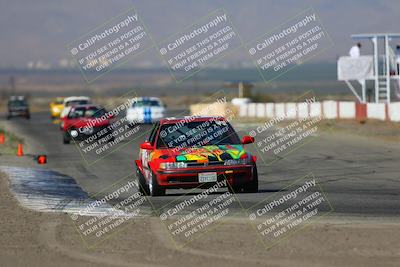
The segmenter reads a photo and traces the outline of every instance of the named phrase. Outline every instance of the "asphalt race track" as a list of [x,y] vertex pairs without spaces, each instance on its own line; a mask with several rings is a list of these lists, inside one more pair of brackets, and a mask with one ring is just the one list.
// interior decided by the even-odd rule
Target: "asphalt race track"
[[[333,212],[329,215],[344,216],[355,216],[390,217],[400,215],[400,210],[397,206],[400,202],[400,174],[399,170],[400,154],[400,146],[396,144],[356,137],[332,132],[326,133],[318,132],[313,140],[283,158],[278,159],[269,165],[258,159],[259,187],[259,193],[251,194],[237,194],[243,208],[248,208],[262,201],[283,189],[298,178],[311,173],[317,178],[331,205]],[[74,144],[63,145],[58,125],[51,122],[47,113],[35,113],[31,120],[17,119],[8,122],[8,126],[19,135],[25,138],[30,146],[29,150],[37,154],[47,154],[48,164],[40,168],[47,168],[68,176],[74,178],[84,191],[91,195],[106,191],[114,183],[122,178],[135,175],[134,161],[138,154],[139,144],[144,140],[144,136],[129,142],[113,153],[91,165],[86,164],[82,159]],[[172,190],[167,192],[167,196],[151,198],[151,202],[158,208],[178,198],[181,200],[190,197],[185,190]],[[241,124],[233,125],[240,132],[248,129],[248,125]],[[246,215],[238,210],[238,214]],[[148,130],[150,125],[143,128]],[[216,193],[212,197],[220,195]]]

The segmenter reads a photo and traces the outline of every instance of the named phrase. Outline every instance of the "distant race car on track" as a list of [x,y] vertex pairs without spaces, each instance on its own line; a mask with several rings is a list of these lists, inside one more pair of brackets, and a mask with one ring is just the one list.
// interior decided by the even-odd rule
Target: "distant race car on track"
[[165,116],[165,107],[159,98],[153,97],[140,97],[133,99],[131,107],[127,108],[126,117],[127,121],[132,124],[139,123],[153,123],[158,121]]
[[105,131],[101,136],[109,136],[108,142],[114,139],[111,135],[111,130],[108,129],[108,127],[112,122],[112,116],[108,116],[106,111],[103,107],[95,105],[89,104],[87,105],[77,105],[71,107],[69,113],[65,117],[61,119],[61,128],[63,136],[63,144],[69,144],[72,139],[77,140],[83,140],[91,136],[96,134],[101,131]]
[[152,196],[165,195],[166,189],[187,188],[193,188],[197,187],[206,188],[224,180],[229,184],[228,189],[235,192],[258,192],[258,177],[256,163],[256,158],[244,149],[243,145],[255,142],[253,137],[245,136],[240,140],[237,134],[230,124],[222,117],[186,117],[182,118],[174,118],[162,119],[154,125],[148,140],[140,145],[139,159],[135,161],[137,168],[137,174],[140,186],[141,192]]
[[59,118],[63,109],[64,109],[64,103],[63,105],[64,99],[61,97],[57,97],[51,101],[49,105],[50,107],[50,111],[51,117],[52,119]]
[[12,96],[9,98],[8,105],[8,110],[7,119],[11,119],[13,117],[25,117],[26,119],[30,119],[30,114],[28,102],[24,96]]
[[91,103],[91,99],[89,97],[83,96],[73,96],[65,98],[64,97],[63,104],[63,110],[61,111],[60,118],[66,117],[69,112],[71,107],[75,105],[82,105],[89,104]]

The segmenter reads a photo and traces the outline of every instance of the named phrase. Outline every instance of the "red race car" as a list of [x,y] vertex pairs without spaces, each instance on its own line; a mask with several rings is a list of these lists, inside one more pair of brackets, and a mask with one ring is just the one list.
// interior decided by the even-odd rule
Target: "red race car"
[[243,145],[254,142],[254,137],[244,136],[241,140],[230,124],[222,117],[185,117],[162,119],[153,126],[148,140],[140,145],[139,159],[135,161],[137,169],[137,174],[141,192],[153,196],[165,195],[166,189],[189,188],[197,187],[206,188],[210,187],[225,180],[229,190],[235,192],[254,193],[258,191],[258,179],[256,163],[256,158],[244,149]]
[[72,138],[75,140],[84,140],[89,137],[93,135],[101,136],[108,139],[106,141],[113,141],[112,131],[107,127],[111,124],[112,116],[108,115],[106,111],[103,107],[91,104],[84,105],[78,105],[71,107],[70,111],[65,117],[61,118],[61,122],[60,126],[63,134],[63,144],[69,144]]

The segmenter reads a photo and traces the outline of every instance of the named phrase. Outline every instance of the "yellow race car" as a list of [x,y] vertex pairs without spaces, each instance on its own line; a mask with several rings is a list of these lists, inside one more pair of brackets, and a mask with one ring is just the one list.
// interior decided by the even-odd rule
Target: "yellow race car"
[[56,97],[58,98],[53,99],[50,104],[50,111],[51,117],[52,119],[59,118],[61,113],[64,108],[64,106],[63,102],[64,98],[60,97]]

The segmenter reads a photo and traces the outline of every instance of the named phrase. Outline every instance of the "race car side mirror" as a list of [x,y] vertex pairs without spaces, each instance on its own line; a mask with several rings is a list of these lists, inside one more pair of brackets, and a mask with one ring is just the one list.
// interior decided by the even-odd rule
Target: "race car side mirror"
[[153,148],[153,147],[150,142],[145,142],[141,144],[140,147],[141,149],[148,150],[152,150]]
[[241,143],[244,144],[249,144],[254,142],[254,138],[250,136],[243,136]]

